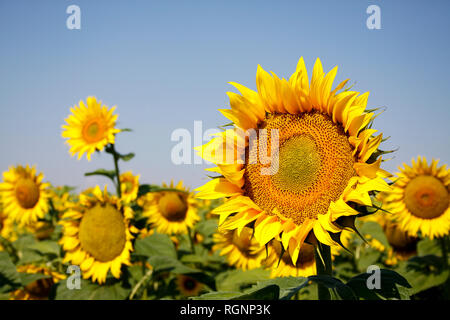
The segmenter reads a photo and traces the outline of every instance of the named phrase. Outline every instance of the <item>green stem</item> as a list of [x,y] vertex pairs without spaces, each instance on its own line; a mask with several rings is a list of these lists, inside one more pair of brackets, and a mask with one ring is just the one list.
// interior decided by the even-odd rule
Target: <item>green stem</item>
[[[445,270],[448,270],[449,268],[448,258],[447,243],[447,237],[440,237],[439,240],[441,247],[442,252],[442,256],[444,264]],[[450,277],[449,277],[444,284],[444,294],[446,299],[448,299],[450,296]]]
[[188,226],[187,230],[188,228],[188,236],[190,243],[191,251],[194,255],[195,253],[194,242],[191,230]]
[[[324,275],[332,276],[332,268],[331,251],[329,246],[322,244],[318,241],[315,252],[315,257],[317,276]],[[331,300],[331,295],[329,289],[325,286],[319,283],[318,286],[318,296],[319,300]]]
[[116,187],[118,197],[121,198],[121,189],[120,174],[118,162],[119,162],[119,156],[115,149],[114,144],[110,144],[113,157],[115,169],[116,179],[117,182]]

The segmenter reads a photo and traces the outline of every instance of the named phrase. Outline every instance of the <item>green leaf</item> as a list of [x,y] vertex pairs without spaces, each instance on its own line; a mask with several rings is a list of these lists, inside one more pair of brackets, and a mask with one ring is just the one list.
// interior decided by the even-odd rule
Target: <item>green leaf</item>
[[89,172],[85,173],[85,176],[93,176],[97,175],[101,176],[105,176],[112,180],[114,183],[115,175],[115,171],[111,170],[102,169],[98,169],[98,170],[91,172]]
[[374,249],[370,248],[366,248],[365,250],[360,250],[360,255],[357,260],[357,266],[359,271],[364,272],[365,272],[370,265],[372,265],[376,264],[381,256],[382,253]]
[[129,161],[135,157],[135,153],[131,153],[133,152],[127,154],[121,155],[123,154],[118,154],[119,159],[120,159],[126,162]]
[[308,280],[324,286],[331,290],[332,296],[337,299],[350,300],[355,300],[356,298],[355,294],[349,286],[345,284],[340,280],[336,278],[326,275],[318,275],[316,276],[312,276],[308,277]]
[[397,270],[412,286],[411,293],[413,295],[418,293],[443,284],[446,282],[450,275],[450,270],[446,267],[445,267],[441,257],[433,255],[427,255],[420,257],[414,257],[407,261],[399,263]]
[[356,276],[349,280],[347,284],[359,298],[362,298],[368,300],[379,300],[380,298],[393,299],[398,299],[405,298],[405,289],[400,293],[398,287],[401,286],[407,288],[411,288],[411,286],[405,278],[398,273],[392,270],[385,269],[381,269],[379,274],[380,278],[380,289],[375,288],[369,289],[367,281],[372,276],[376,275],[373,273],[363,273]]
[[280,290],[278,286],[273,284],[260,288],[253,288],[244,292],[244,293],[232,291],[226,291],[210,292],[197,297],[191,298],[194,300],[279,300],[279,292]]
[[177,257],[177,253],[174,245],[172,241],[169,236],[164,234],[155,233],[151,235],[142,239],[138,239],[135,244],[135,254],[138,255],[147,257],[160,256],[167,256],[176,259]]
[[231,298],[231,300],[278,300],[279,298],[280,293],[280,289],[278,285],[272,284],[273,285],[269,285],[262,288],[257,288],[246,291],[245,293],[239,296]]
[[246,288],[248,288],[255,284],[259,281],[264,280],[268,280],[270,276],[270,271],[259,268],[245,271],[239,269],[235,270],[227,271],[218,275],[216,278],[216,284],[218,291],[222,291],[231,292],[241,291]]
[[59,244],[55,241],[48,240],[44,240],[32,244],[27,248],[34,250],[35,250],[42,254],[52,255],[59,256],[61,248]]
[[289,300],[300,290],[308,286],[309,279],[304,277],[279,277],[281,278],[276,278],[268,280],[260,281],[257,282],[256,286],[253,287],[253,289],[261,288],[272,285],[275,285],[279,287],[279,300]]
[[368,221],[363,223],[361,230],[359,231],[364,235],[369,235],[380,242],[387,248],[391,247],[390,246],[388,241],[381,226],[377,223],[372,221]]
[[195,227],[195,230],[205,237],[210,237],[217,231],[218,225],[218,220],[216,219],[209,219],[207,220],[203,220],[197,223]]
[[440,256],[442,255],[442,251],[440,243],[436,239],[432,240],[428,238],[424,238],[417,243],[417,252],[419,256],[433,255]]
[[164,271],[169,271],[176,274],[188,274],[201,272],[200,270],[189,267],[183,264],[175,258],[167,256],[155,255],[148,258],[148,262],[152,267],[155,272]]
[[29,274],[31,273],[19,273],[19,274],[21,281],[22,286],[24,287],[31,283],[36,281],[42,279],[50,278],[50,276],[39,273]]
[[99,285],[91,282],[87,280],[81,279],[80,289],[68,289],[65,281],[60,281],[56,286],[55,294],[53,298],[56,300],[123,300],[127,298],[131,289],[124,288],[121,282],[110,284]]
[[18,288],[21,286],[21,281],[20,276],[16,269],[16,266],[12,262],[10,256],[5,252],[0,252],[0,293],[8,292]]

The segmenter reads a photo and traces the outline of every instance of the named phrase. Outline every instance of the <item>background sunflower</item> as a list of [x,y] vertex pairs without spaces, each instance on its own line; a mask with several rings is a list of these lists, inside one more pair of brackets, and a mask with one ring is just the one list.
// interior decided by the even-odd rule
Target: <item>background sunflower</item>
[[48,209],[48,200],[50,196],[48,188],[50,184],[41,182],[45,176],[41,173],[37,174],[35,167],[24,166],[20,166],[15,167],[11,167],[3,173],[3,181],[0,185],[0,196],[2,200],[4,213],[14,221],[18,222],[19,224],[24,225],[36,222],[38,219],[43,218]]

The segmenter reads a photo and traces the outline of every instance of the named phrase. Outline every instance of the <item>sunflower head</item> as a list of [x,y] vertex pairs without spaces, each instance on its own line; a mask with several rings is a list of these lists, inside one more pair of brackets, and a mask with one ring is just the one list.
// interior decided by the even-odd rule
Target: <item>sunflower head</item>
[[432,238],[446,236],[450,231],[450,199],[449,195],[450,187],[450,170],[446,168],[446,165],[438,167],[438,160],[433,159],[430,165],[427,164],[426,158],[419,157],[412,160],[412,167],[404,163],[404,168],[400,167],[400,172],[396,174],[392,191],[384,194],[385,202],[385,207],[395,215],[399,223],[399,227],[411,236],[415,237],[419,234]]
[[41,182],[44,177],[42,173],[37,174],[35,166],[31,167],[27,165],[26,167],[20,166],[14,167],[10,167],[9,170],[3,173],[3,181],[0,185],[0,196],[2,200],[5,214],[15,221],[22,225],[33,223],[44,216],[48,210],[49,188],[49,184]]
[[186,275],[178,275],[176,279],[176,283],[178,291],[185,297],[196,296],[203,290],[204,286],[204,285],[197,280],[193,278]]
[[139,187],[139,181],[140,175],[138,175],[134,176],[131,171],[130,171],[120,174],[121,190],[122,199],[127,203],[129,203],[133,201],[137,198]]
[[122,206],[121,202],[114,196],[109,196],[106,189],[102,192],[98,186],[90,192],[81,194],[79,205],[67,211],[63,216],[61,222],[64,228],[63,235],[60,242],[66,252],[64,262],[70,262],[81,267],[84,279],[91,278],[95,282],[104,283],[109,269],[115,278],[120,278],[122,264],[130,265],[130,253],[132,249],[133,234],[136,230],[130,225],[129,220],[134,216],[131,208]]
[[88,97],[86,105],[83,101],[79,101],[79,106],[74,106],[71,110],[72,114],[65,120],[67,124],[62,126],[63,130],[62,137],[69,139],[65,142],[71,146],[70,151],[73,157],[77,152],[79,160],[85,152],[88,160],[91,160],[91,154],[96,150],[101,151],[108,144],[114,144],[115,140],[115,134],[121,131],[115,127],[118,116],[113,114],[115,107],[109,109],[94,97]]
[[213,251],[220,250],[220,255],[225,255],[229,264],[236,267],[244,270],[248,270],[261,267],[263,261],[266,257],[265,247],[260,245],[252,235],[252,228],[245,227],[241,230],[226,230],[222,232],[214,233],[213,238],[215,244],[213,247]]
[[234,123],[234,127],[219,134],[206,144],[196,149],[203,158],[218,166],[207,170],[219,173],[217,177],[197,189],[197,197],[204,199],[227,198],[226,202],[212,211],[220,216],[220,228],[232,230],[246,226],[254,229],[255,237],[262,246],[278,236],[295,264],[305,240],[318,241],[331,246],[338,246],[336,240],[346,225],[339,224],[342,219],[355,216],[359,213],[355,208],[372,205],[371,196],[377,191],[391,190],[384,179],[390,174],[380,168],[381,158],[378,147],[382,140],[382,134],[376,135],[377,130],[371,128],[375,113],[366,110],[368,94],[344,89],[347,80],[331,88],[337,72],[337,67],[325,75],[321,62],[317,59],[310,82],[303,59],[299,60],[296,72],[288,80],[278,78],[273,72],[271,76],[258,66],[256,78],[257,92],[238,84],[232,83],[242,94],[229,93],[231,110],[219,110]]
[[15,300],[43,300],[48,299],[52,286],[62,280],[66,278],[66,276],[57,272],[52,270],[45,266],[38,266],[29,264],[31,265],[22,265],[17,267],[17,271],[20,273],[33,274],[41,274],[47,276],[32,282],[27,285],[22,289],[16,290],[10,293],[10,299]]
[[169,186],[163,183],[163,187],[171,190],[147,193],[144,201],[141,202],[144,208],[143,215],[147,217],[149,224],[155,226],[157,232],[171,235],[174,234],[185,234],[188,232],[188,228],[192,228],[196,222],[200,219],[197,212],[198,205],[192,193],[187,189],[183,187],[183,183],[181,180],[175,187],[172,181]]

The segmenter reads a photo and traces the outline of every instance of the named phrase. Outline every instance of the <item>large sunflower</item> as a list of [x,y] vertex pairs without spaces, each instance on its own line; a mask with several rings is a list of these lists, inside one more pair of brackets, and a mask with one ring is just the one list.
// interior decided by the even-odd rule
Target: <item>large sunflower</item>
[[8,171],[3,172],[3,181],[0,185],[0,196],[3,206],[4,213],[12,219],[22,225],[33,223],[44,216],[48,210],[49,188],[49,184],[41,182],[44,177],[42,173],[37,174],[35,166],[31,167],[27,165],[26,167],[20,166],[14,167],[10,167]]
[[163,187],[170,189],[176,189],[180,191],[171,190],[147,193],[145,197],[143,216],[147,217],[150,225],[155,227],[157,232],[171,235],[174,234],[185,234],[188,232],[188,228],[192,228],[196,222],[200,219],[198,215],[197,208],[198,206],[193,194],[183,187],[183,182],[181,181],[174,187],[173,181],[169,186],[163,183]]
[[[338,245],[335,240],[343,229],[345,217],[355,217],[358,213],[354,205],[372,206],[370,195],[372,191],[390,190],[384,179],[388,174],[380,169],[381,157],[376,154],[383,135],[373,136],[378,131],[369,127],[375,115],[366,110],[368,94],[343,89],[348,80],[344,81],[332,90],[332,84],[337,72],[337,67],[325,75],[321,62],[317,58],[310,83],[302,57],[294,74],[287,80],[270,75],[259,66],[256,75],[257,93],[237,83],[232,83],[242,94],[229,93],[231,110],[219,110],[236,126],[219,134],[208,143],[196,149],[203,158],[218,165],[210,170],[219,173],[218,177],[199,187],[197,197],[205,199],[229,198],[224,204],[212,211],[220,215],[220,228],[231,230],[253,224],[255,238],[263,245],[281,234],[282,242],[295,263],[306,238],[310,235],[310,242],[319,241],[327,245]],[[269,161],[262,156],[271,149]]]
[[94,97],[88,97],[86,106],[83,101],[79,101],[79,106],[74,106],[71,110],[72,114],[65,120],[67,124],[62,126],[63,130],[62,137],[69,139],[65,142],[71,146],[70,151],[73,157],[77,152],[79,160],[85,152],[88,160],[90,161],[92,153],[97,150],[101,151],[108,144],[114,144],[115,140],[115,136],[120,130],[115,128],[115,124],[117,120],[118,116],[113,114],[115,106],[109,109]]
[[303,242],[301,249],[300,249],[298,258],[295,264],[293,263],[292,259],[287,251],[282,252],[282,244],[276,240],[272,240],[268,246],[268,256],[264,264],[271,269],[271,278],[282,277],[287,277],[291,276],[298,277],[307,277],[316,274],[316,266],[314,252],[314,246]]
[[260,245],[252,235],[252,228],[245,227],[240,233],[236,230],[226,230],[222,232],[215,233],[213,237],[215,244],[213,247],[213,251],[220,250],[220,255],[226,255],[228,263],[231,265],[244,270],[248,270],[261,267],[263,261],[266,257],[266,252],[265,247]]
[[419,232],[424,236],[430,237],[431,239],[449,234],[450,230],[450,203],[449,199],[450,171],[445,165],[438,167],[438,160],[432,159],[431,165],[428,165],[425,157],[418,157],[417,161],[412,160],[412,168],[405,163],[403,168],[399,167],[400,172],[396,176],[397,179],[394,184],[392,191],[386,194],[385,199],[387,209],[396,215],[400,227],[412,236],[417,236]]
[[45,266],[39,266],[30,264],[28,265],[22,265],[17,267],[17,271],[20,273],[33,274],[41,274],[47,276],[47,277],[39,279],[28,284],[23,289],[19,289],[14,291],[10,293],[10,300],[43,300],[48,299],[50,293],[53,285],[66,278],[66,275],[56,272]]
[[63,248],[66,252],[64,262],[70,262],[75,265],[79,265],[83,273],[83,279],[91,278],[99,283],[104,283],[109,270],[116,279],[120,277],[122,264],[130,265],[130,253],[133,249],[131,240],[133,239],[134,228],[130,226],[129,221],[133,216],[133,212],[130,207],[123,206],[117,197],[108,195],[106,188],[103,193],[98,186],[92,190],[92,194],[84,193],[80,194],[80,202],[78,206],[70,209],[64,214],[60,223],[64,226],[63,236],[60,241]]

